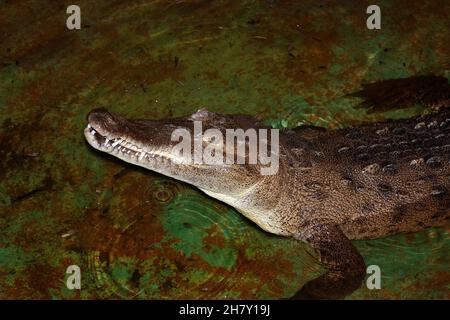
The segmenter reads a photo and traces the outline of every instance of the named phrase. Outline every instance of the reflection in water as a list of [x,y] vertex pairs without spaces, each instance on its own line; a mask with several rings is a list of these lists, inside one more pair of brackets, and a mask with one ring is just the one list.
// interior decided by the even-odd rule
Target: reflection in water
[[[260,230],[233,209],[206,197],[197,191],[175,181],[165,178],[153,180],[143,192],[149,197],[144,202],[150,208],[155,201],[162,206],[162,213],[143,214],[140,219],[129,217],[132,222],[123,222],[119,232],[110,235],[108,245],[102,244],[102,249],[88,251],[85,255],[85,262],[90,274],[103,297],[170,299],[177,298],[278,298],[289,295],[314,276],[319,270],[311,251],[304,251],[305,246],[294,240],[272,236]],[[159,234],[149,238],[148,233]]]
[[[96,244],[99,248],[85,251],[85,264],[101,298],[150,299],[261,298],[277,298],[290,296],[306,282],[319,274],[322,270],[315,253],[311,248],[291,239],[274,236],[262,231],[230,207],[209,198],[186,185],[167,178],[154,178],[132,196],[139,199],[139,203],[124,211],[119,201],[109,209],[116,231],[110,231]],[[436,261],[436,255],[442,255],[449,240],[444,229],[430,229],[420,233],[395,235],[391,237],[367,241],[355,241],[356,245],[365,258],[367,265],[376,264],[381,267],[384,285],[391,288],[406,274],[419,272],[431,267],[422,261]],[[122,189],[116,189],[113,197],[122,198]],[[131,195],[126,194],[127,201],[132,203]],[[389,268],[396,260],[396,269]],[[363,287],[354,296],[366,291]],[[133,184],[137,178],[129,177]],[[90,230],[99,230],[95,225]],[[121,184],[127,186],[127,180]]]
[[[419,232],[394,235],[389,237],[365,241],[356,241],[355,243],[360,251],[366,259],[366,265],[375,264],[380,266],[385,287],[394,288],[401,290],[402,286],[407,287],[410,283],[410,279],[414,279],[419,273],[424,280],[431,275],[427,270],[437,270],[441,269],[445,272],[445,267],[439,261],[446,258],[450,242],[450,238],[447,231],[441,228],[432,228]],[[395,267],[392,266],[395,261]],[[399,290],[398,294],[402,294]],[[413,286],[414,280],[411,284]]]

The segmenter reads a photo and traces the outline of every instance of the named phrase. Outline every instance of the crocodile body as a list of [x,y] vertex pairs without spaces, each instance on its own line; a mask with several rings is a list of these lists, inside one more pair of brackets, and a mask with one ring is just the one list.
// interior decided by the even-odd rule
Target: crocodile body
[[192,120],[201,120],[208,128],[266,128],[253,117],[220,115],[203,110],[189,117],[165,120],[128,120],[104,110],[93,111],[89,116],[89,125],[84,132],[88,141],[93,147],[118,157],[126,161],[195,185],[207,194],[232,206],[267,231],[279,235],[293,237],[309,244],[319,252],[321,261],[328,269],[326,273],[307,283],[293,298],[340,298],[358,288],[365,275],[365,265],[363,259],[349,240],[378,238],[401,232],[412,232],[433,226],[441,226],[447,223],[450,215],[450,111],[445,109],[437,113],[408,119],[372,123],[355,128],[332,130],[309,126],[280,131],[280,148],[279,169],[276,175],[261,176],[251,165],[238,165],[231,167],[208,167],[174,164],[167,151],[171,144],[170,133],[175,128],[183,127],[192,130]]
[[442,225],[449,216],[450,208],[450,162],[450,112],[446,110],[438,114],[413,119],[381,122],[355,128],[332,131],[326,131],[316,128],[300,129],[284,133],[285,144],[290,152],[287,162],[284,184],[280,184],[281,192],[279,196],[284,211],[287,203],[290,212],[296,212],[288,222],[279,224],[286,226],[293,225],[287,232],[291,234],[298,230],[307,230],[310,221],[321,221],[338,225],[349,239],[368,239],[381,237],[396,233],[416,231],[431,226]]

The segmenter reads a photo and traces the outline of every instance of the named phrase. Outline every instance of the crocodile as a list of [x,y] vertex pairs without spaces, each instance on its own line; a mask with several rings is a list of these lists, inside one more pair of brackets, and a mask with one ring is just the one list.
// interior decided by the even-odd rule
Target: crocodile
[[[308,282],[293,295],[292,299],[335,299],[344,297],[360,287],[366,273],[364,260],[353,244],[351,240],[372,239],[404,232],[416,232],[425,228],[443,226],[449,222],[450,210],[450,110],[442,108],[437,111],[407,119],[377,121],[356,126],[332,130],[314,126],[303,126],[293,129],[284,129],[279,131],[279,165],[276,174],[260,175],[261,163],[212,165],[179,161],[171,151],[175,142],[170,137],[177,127],[193,133],[195,121],[201,121],[205,130],[212,128],[224,131],[228,128],[257,129],[271,129],[251,115],[223,115],[203,109],[189,116],[170,119],[150,120],[128,119],[104,109],[94,109],[88,115],[88,124],[84,131],[88,143],[93,147],[125,161],[193,185],[212,197],[233,207],[266,231],[277,235],[291,237],[308,244],[317,251],[326,272]],[[413,86],[410,90],[401,85],[395,89],[397,97],[412,96],[422,92]],[[448,93],[441,90],[437,102],[446,107],[450,101]],[[431,85],[412,102],[430,96],[425,93],[435,90],[436,86]],[[372,85],[367,92],[377,91]],[[366,103],[371,105],[368,93]],[[386,87],[385,81],[379,87]],[[412,79],[408,83],[418,83]]]

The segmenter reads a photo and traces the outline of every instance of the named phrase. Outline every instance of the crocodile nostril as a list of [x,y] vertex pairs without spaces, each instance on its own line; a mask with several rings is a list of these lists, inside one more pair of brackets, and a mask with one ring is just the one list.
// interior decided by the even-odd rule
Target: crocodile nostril
[[95,109],[91,111],[88,115],[88,123],[96,130],[103,135],[109,135],[113,133],[116,133],[119,128],[124,128],[126,123],[125,119],[113,113],[108,112],[105,108],[101,108],[99,109]]

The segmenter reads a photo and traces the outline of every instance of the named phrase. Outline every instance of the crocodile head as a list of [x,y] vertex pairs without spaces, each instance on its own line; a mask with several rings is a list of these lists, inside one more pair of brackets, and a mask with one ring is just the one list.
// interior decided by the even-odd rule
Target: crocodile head
[[[250,189],[263,179],[267,179],[267,175],[261,174],[262,170],[270,165],[276,170],[273,163],[249,162],[250,152],[249,140],[244,138],[243,142],[246,151],[244,157],[238,158],[243,153],[238,153],[239,140],[233,138],[233,149],[227,149],[226,138],[227,130],[240,128],[244,131],[251,128],[257,132],[261,129],[268,129],[261,125],[255,117],[241,115],[219,115],[203,109],[187,117],[162,120],[136,120],[128,119],[103,109],[97,109],[90,112],[88,116],[88,124],[84,131],[86,139],[91,146],[125,161],[191,184],[207,192],[218,193],[229,196],[238,195]],[[269,131],[266,141],[270,141],[266,154],[278,164],[276,151],[270,144],[277,144]],[[234,161],[227,163],[226,159],[231,155]],[[208,154],[210,161],[203,161]],[[198,129],[199,124],[201,126],[200,135]],[[220,153],[224,159],[220,162]],[[223,139],[217,136],[222,135]]]

